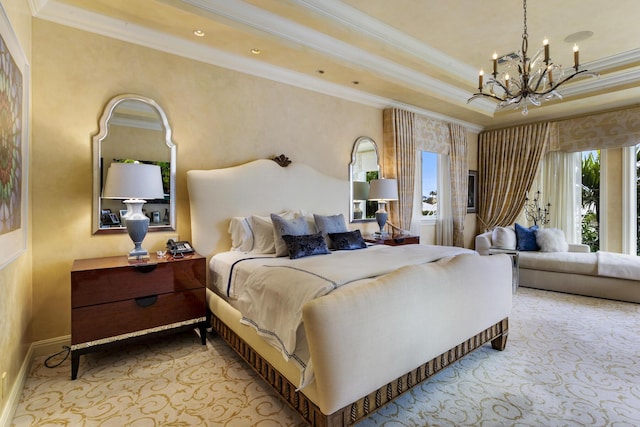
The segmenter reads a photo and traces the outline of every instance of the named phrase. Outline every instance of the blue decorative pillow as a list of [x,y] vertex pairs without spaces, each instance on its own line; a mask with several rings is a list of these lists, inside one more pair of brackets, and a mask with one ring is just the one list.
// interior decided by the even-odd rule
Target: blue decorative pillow
[[295,259],[310,256],[330,253],[322,233],[315,233],[317,234],[303,235],[283,235],[282,237],[286,244],[289,254],[290,259]]
[[304,217],[299,217],[292,219],[286,219],[276,214],[272,214],[270,215],[273,225],[274,242],[276,257],[285,256],[288,254],[287,247],[284,240],[282,238],[283,235],[304,235],[309,233],[307,221]]
[[325,238],[328,247],[332,249],[332,243],[328,236],[328,233],[334,233],[347,232],[348,230],[343,214],[332,215],[330,216],[320,215],[314,214],[314,220],[316,224],[317,230],[322,233]]
[[366,243],[362,237],[360,230],[355,230],[353,231],[337,233],[328,233],[329,236],[332,242],[333,248],[336,250],[353,250],[365,248],[367,247]]
[[535,225],[529,228],[524,227],[516,223],[515,228],[517,242],[516,249],[520,251],[537,251],[540,249],[536,241],[536,235],[535,233],[539,226]]

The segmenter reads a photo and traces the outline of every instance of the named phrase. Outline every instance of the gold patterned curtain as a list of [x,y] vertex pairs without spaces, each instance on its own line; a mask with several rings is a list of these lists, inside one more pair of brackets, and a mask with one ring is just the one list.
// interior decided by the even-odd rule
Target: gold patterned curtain
[[479,183],[478,200],[478,219],[481,232],[490,230],[497,226],[506,226],[512,224],[524,206],[526,193],[530,188],[535,176],[539,164],[545,151],[556,124],[549,123],[540,123],[480,133],[479,140],[478,179]]
[[466,129],[462,126],[457,124],[449,124],[451,136],[450,147],[451,186],[452,188],[451,197],[453,220],[453,245],[459,247],[464,247],[464,223],[466,215],[467,204],[468,186],[467,133]]
[[390,221],[402,229],[410,230],[413,210],[413,205],[415,178],[416,152],[414,134],[414,124],[415,114],[408,111],[393,108],[384,110],[383,115],[383,137],[384,151],[383,174],[385,178],[397,178],[399,199],[394,208],[392,203],[389,210]]

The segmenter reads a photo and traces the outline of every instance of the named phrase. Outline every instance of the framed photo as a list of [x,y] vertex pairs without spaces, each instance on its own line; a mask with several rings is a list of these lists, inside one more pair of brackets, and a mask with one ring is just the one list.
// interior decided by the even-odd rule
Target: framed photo
[[28,117],[29,69],[26,57],[12,28],[3,6],[0,4],[0,82],[0,97],[3,101],[0,105],[0,132],[3,136],[2,145],[0,152],[0,174],[8,179],[0,180],[0,270],[13,261],[26,251],[28,208],[27,204],[28,196],[28,140],[27,129]]
[[477,193],[478,189],[477,178],[477,171],[470,170],[468,177],[468,190],[467,209],[467,213],[477,213]]

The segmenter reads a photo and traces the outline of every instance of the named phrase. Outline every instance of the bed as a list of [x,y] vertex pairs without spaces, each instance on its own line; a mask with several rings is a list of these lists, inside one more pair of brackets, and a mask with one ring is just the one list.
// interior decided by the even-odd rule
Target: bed
[[[508,317],[511,307],[511,263],[508,256],[481,257],[467,249],[424,245],[385,246],[377,245],[351,250],[314,251],[333,241],[326,234],[334,220],[346,217],[348,210],[348,182],[321,173],[306,165],[291,163],[282,155],[277,160],[263,159],[224,169],[187,171],[190,206],[192,242],[196,250],[208,258],[207,299],[212,328],[288,403],[312,426],[341,426],[355,423],[470,352],[490,342],[494,349],[504,350],[508,333]],[[302,248],[303,257],[292,259],[255,249],[264,245],[256,218],[270,218],[276,223],[296,224],[306,231],[285,241],[287,256]],[[346,235],[351,246],[359,232],[349,229],[331,235],[335,244]],[[244,233],[258,239],[247,246],[247,238],[237,238]],[[239,231],[248,222],[250,230]],[[282,245],[275,250],[282,256]]]

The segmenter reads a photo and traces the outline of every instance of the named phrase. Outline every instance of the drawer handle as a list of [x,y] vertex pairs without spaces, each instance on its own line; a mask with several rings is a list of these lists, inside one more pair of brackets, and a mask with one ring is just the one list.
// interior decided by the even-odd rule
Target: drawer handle
[[154,271],[157,266],[157,264],[145,264],[143,265],[134,265],[135,270],[141,273],[149,273],[153,271]]
[[403,243],[405,239],[403,238],[394,238],[394,242],[398,244],[399,244]]
[[141,307],[148,307],[156,303],[158,298],[158,296],[157,295],[153,295],[151,296],[136,298],[135,299],[136,304]]

